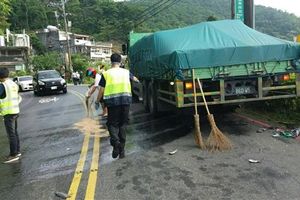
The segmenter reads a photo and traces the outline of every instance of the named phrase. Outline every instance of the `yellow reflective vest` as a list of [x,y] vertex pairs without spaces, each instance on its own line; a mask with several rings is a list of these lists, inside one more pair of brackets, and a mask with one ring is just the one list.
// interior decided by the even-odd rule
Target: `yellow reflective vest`
[[6,96],[4,99],[0,99],[0,113],[3,117],[4,116],[8,114],[17,114],[20,112],[19,107],[20,98],[18,92],[18,85],[11,80],[9,78],[2,83],[4,85]]
[[130,77],[130,73],[127,69],[119,68],[112,68],[102,73],[105,80],[105,85],[104,94],[103,98],[105,103],[109,106],[118,105],[130,104],[131,102],[131,95],[132,97],[131,90]]

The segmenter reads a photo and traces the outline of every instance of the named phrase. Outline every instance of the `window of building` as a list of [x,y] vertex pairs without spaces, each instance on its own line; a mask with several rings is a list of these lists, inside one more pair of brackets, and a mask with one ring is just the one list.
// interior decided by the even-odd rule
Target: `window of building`
[[104,54],[110,54],[110,50],[108,48],[104,48],[103,51]]

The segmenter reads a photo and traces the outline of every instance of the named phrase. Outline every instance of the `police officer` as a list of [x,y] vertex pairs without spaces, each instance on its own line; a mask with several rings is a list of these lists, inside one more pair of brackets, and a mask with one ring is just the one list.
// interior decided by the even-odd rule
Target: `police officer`
[[111,68],[103,73],[102,77],[99,83],[100,87],[97,99],[95,103],[96,108],[99,107],[99,102],[103,95],[104,102],[108,109],[107,125],[110,136],[110,142],[113,147],[112,156],[114,158],[125,158],[126,127],[128,123],[129,113],[129,108],[132,101],[131,86],[130,80],[138,81],[128,70],[120,67],[121,59],[121,55],[115,53],[111,55]]
[[18,94],[18,85],[8,78],[9,74],[9,70],[6,68],[0,68],[0,113],[3,117],[5,126],[9,141],[10,147],[10,155],[9,155],[4,163],[10,163],[19,160],[20,156],[21,156],[20,149],[20,145],[19,138],[17,130],[17,120],[19,112],[19,103],[21,102],[21,98]]

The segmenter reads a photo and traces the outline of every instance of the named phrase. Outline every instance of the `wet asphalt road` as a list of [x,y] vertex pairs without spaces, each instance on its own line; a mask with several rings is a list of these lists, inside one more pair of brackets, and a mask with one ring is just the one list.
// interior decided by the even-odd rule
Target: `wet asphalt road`
[[[137,200],[144,199],[245,199],[251,200],[286,199],[295,200],[300,199],[299,150],[299,143],[291,139],[277,139],[272,137],[272,129],[261,133],[256,132],[259,127],[247,123],[229,113],[221,112],[216,115],[216,120],[220,129],[228,134],[234,146],[233,150],[220,153],[213,153],[197,149],[194,144],[192,132],[193,120],[190,115],[182,115],[170,113],[164,113],[156,117],[144,112],[140,104],[133,104],[131,108],[126,147],[127,157],[121,160],[111,158],[111,148],[107,138],[100,138],[100,157],[96,171],[91,169],[95,163],[92,159],[95,154],[94,142],[96,137],[90,137],[81,178],[78,184],[77,199],[85,199],[88,186],[90,182],[89,177],[95,174],[97,178],[95,186],[94,199],[108,200],[121,199]],[[22,112],[19,119],[19,131],[23,156],[19,162],[11,165],[0,164],[0,200],[61,199],[55,196],[56,191],[68,193],[73,180],[75,170],[81,155],[85,135],[73,125],[87,116],[80,93],[84,94],[87,88],[83,86],[70,86],[67,95],[61,94],[38,97],[34,97],[32,92],[23,93]],[[3,124],[0,125],[0,157],[3,158],[9,151]],[[201,131],[206,139],[210,129],[204,116],[201,122]],[[100,124],[105,124],[105,120],[97,116],[98,112],[93,111],[94,118],[100,120]],[[249,158],[261,160],[257,165],[248,163]],[[177,153],[172,156],[167,153],[176,149]]]

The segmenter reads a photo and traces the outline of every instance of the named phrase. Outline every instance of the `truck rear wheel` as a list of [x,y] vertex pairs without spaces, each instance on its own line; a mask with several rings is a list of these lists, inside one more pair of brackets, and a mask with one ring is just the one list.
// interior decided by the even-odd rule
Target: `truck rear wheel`
[[156,86],[154,82],[150,82],[148,86],[148,96],[149,110],[151,114],[157,114],[158,110],[157,101],[157,90]]
[[149,99],[148,86],[148,84],[149,86],[148,81],[144,80],[143,83],[143,102],[144,108],[146,112],[149,112]]

